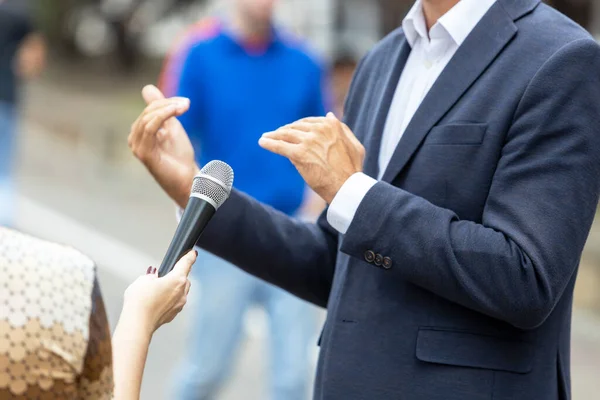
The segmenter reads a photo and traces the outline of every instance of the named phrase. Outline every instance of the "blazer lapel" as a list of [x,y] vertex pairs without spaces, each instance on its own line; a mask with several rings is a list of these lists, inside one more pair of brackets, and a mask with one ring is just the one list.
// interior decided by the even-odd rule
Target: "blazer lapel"
[[379,172],[378,164],[381,141],[389,109],[392,101],[403,70],[411,50],[410,45],[403,35],[400,44],[390,58],[393,64],[391,68],[385,68],[388,72],[384,77],[381,95],[378,100],[377,110],[374,125],[367,135],[364,140],[366,154],[363,168],[365,174],[377,179]]
[[[496,2],[463,43],[452,58],[426,96],[407,127],[381,180],[390,182],[400,173],[428,133],[451,108],[478,78],[498,55],[517,32],[517,28],[509,14],[505,11],[500,2]],[[397,84],[392,83],[394,90]]]

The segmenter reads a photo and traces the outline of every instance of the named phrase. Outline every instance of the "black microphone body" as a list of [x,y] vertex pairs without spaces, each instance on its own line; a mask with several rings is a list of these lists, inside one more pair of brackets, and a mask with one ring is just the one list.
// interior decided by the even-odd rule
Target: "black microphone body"
[[161,277],[170,272],[178,261],[193,248],[210,220],[216,212],[216,208],[206,200],[191,196],[189,200],[172,240],[159,269],[158,276]]
[[193,248],[212,217],[219,208],[228,198],[232,190],[234,174],[230,166],[223,162],[215,160],[208,163],[202,169],[194,178],[188,203],[181,218],[175,233],[159,269],[158,276],[162,277],[170,272],[178,261]]

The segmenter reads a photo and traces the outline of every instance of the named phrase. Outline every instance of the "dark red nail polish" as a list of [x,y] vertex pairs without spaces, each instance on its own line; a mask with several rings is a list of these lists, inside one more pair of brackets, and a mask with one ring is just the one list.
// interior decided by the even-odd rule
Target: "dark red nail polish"
[[152,274],[156,274],[157,272],[157,268],[154,268],[152,272]]
[[196,258],[198,255],[198,251],[197,250],[193,250],[195,251]]
[[151,266],[149,266],[147,270],[146,274],[151,274],[152,272],[153,267]]

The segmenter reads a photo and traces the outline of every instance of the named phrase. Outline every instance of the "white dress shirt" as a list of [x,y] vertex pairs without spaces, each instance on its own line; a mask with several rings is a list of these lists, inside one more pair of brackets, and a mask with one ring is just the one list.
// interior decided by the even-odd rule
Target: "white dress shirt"
[[[403,21],[402,26],[411,51],[398,83],[387,117],[382,138],[378,161],[379,169],[379,180],[383,175],[389,162],[408,125],[427,94],[439,76],[460,46],[496,0],[461,0],[435,23],[428,32],[421,1],[417,0]],[[346,233],[362,200],[369,190],[378,181],[362,173],[356,173],[346,181],[331,203],[326,217],[330,225],[342,234]]]

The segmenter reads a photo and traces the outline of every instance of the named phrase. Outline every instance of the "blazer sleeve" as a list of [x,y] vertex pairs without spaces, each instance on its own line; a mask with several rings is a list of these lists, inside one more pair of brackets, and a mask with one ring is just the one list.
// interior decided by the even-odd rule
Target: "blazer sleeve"
[[231,196],[214,216],[198,242],[198,246],[236,265],[247,272],[284,289],[299,297],[322,307],[326,307],[333,279],[337,249],[337,234],[328,224],[323,213],[316,224],[308,223],[295,219],[257,201],[234,189]]
[[341,251],[361,259],[366,250],[372,250],[392,258],[394,266],[387,272],[392,276],[410,282],[458,304],[507,322],[522,329],[532,329],[542,324],[553,310],[576,271],[598,202],[600,186],[600,48],[592,39],[582,39],[570,43],[555,53],[537,72],[522,97],[507,135],[487,199],[481,224],[459,219],[453,211],[435,206],[424,199],[381,181],[371,188],[362,202],[341,244]]

